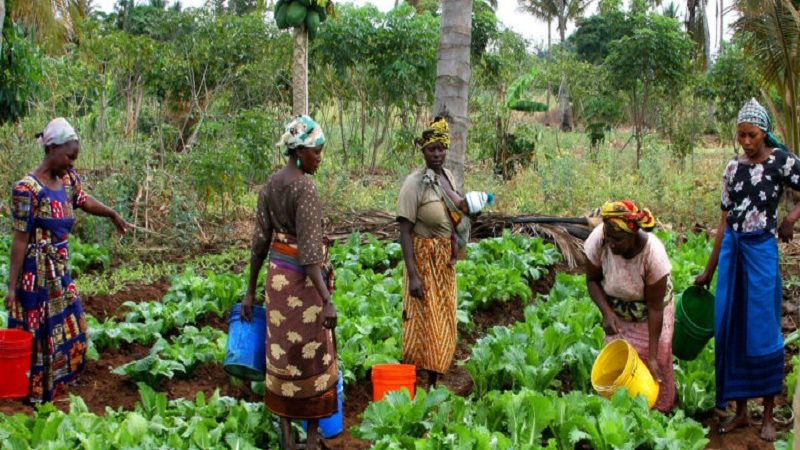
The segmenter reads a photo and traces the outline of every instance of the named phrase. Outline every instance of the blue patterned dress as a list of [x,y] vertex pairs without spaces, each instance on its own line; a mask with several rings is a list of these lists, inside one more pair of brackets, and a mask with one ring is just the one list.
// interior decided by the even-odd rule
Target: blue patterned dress
[[40,182],[32,175],[27,176],[15,184],[12,190],[13,230],[30,234],[21,273],[16,285],[17,301],[10,306],[8,327],[30,331],[34,334],[33,357],[30,379],[30,400],[34,402],[51,401],[66,393],[66,387],[84,367],[87,344],[87,326],[78,294],[71,278],[68,264],[69,256],[68,235],[74,223],[74,209],[82,206],[87,197],[81,188],[80,179],[73,170],[61,179],[62,188],[58,190],[51,190]]

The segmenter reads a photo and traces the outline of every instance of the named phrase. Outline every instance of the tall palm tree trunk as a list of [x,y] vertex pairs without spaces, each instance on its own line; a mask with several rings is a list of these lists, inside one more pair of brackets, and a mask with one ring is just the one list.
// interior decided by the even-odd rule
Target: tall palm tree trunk
[[721,51],[722,44],[724,39],[724,25],[725,5],[724,0],[719,0],[719,16],[718,20],[719,34],[719,38],[718,51]]
[[[558,95],[559,107],[560,127],[562,131],[572,131],[572,119],[569,94],[569,91],[566,74],[562,74]],[[558,19],[559,23],[558,26],[562,45],[565,41],[565,37],[567,22],[566,12],[562,12]]]
[[5,2],[4,0],[0,0],[0,51],[2,51],[3,43],[3,29],[5,14]]
[[308,33],[304,26],[294,28],[293,35],[292,78],[293,93],[292,94],[292,110],[294,115],[308,114]]
[[[547,49],[548,53],[547,58],[548,62],[550,58],[551,44],[551,32],[552,18],[548,18],[547,23]],[[548,80],[547,86],[546,99],[546,103],[548,110],[546,113],[546,116],[549,116],[550,101],[551,93],[551,86]],[[549,118],[545,120],[549,121]]]
[[465,155],[469,122],[468,113],[468,89],[471,72],[470,63],[471,30],[472,22],[472,0],[443,0],[440,39],[438,51],[437,76],[435,85],[434,114],[438,116],[445,116],[450,124],[451,144],[445,165],[454,174],[457,189],[463,191]]

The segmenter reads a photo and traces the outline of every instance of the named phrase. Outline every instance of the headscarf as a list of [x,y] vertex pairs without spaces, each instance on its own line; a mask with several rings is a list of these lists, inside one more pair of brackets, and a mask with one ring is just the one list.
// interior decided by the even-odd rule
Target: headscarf
[[38,142],[45,147],[62,145],[71,141],[80,141],[74,129],[64,117],[59,117],[50,121],[45,128],[42,133],[37,134]]
[[636,233],[640,228],[646,231],[652,230],[656,224],[655,218],[648,209],[643,209],[639,210],[635,204],[627,199],[622,201],[606,202],[601,209],[601,216],[603,220],[609,222],[621,230],[630,233]]
[[737,117],[737,125],[743,123],[750,123],[756,126],[766,133],[765,144],[771,148],[780,148],[786,150],[786,148],[776,137],[772,132],[772,124],[768,112],[755,98],[751,98],[740,110]]
[[440,143],[447,149],[449,149],[450,145],[449,127],[447,121],[442,117],[436,117],[432,123],[423,131],[422,138],[417,141],[421,148],[424,148],[433,143]]
[[320,146],[325,143],[325,139],[323,131],[320,125],[307,115],[296,115],[285,124],[285,131],[276,145],[279,147],[285,147],[284,155],[288,155],[293,150],[299,147],[312,148]]

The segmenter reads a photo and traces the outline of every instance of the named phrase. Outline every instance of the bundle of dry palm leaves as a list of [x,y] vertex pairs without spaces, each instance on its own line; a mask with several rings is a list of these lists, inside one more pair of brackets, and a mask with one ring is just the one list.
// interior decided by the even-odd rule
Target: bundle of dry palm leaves
[[[500,236],[506,228],[513,233],[541,237],[555,244],[564,257],[565,263],[571,268],[576,268],[584,263],[583,242],[592,230],[592,226],[596,224],[595,219],[583,217],[560,217],[533,215],[510,216],[497,214],[485,214],[473,219],[471,239],[481,239]],[[328,237],[334,240],[344,240],[353,232],[369,233],[380,239],[398,240],[399,229],[395,216],[387,211],[376,211],[356,212],[352,211],[337,219],[336,224],[328,229]]]

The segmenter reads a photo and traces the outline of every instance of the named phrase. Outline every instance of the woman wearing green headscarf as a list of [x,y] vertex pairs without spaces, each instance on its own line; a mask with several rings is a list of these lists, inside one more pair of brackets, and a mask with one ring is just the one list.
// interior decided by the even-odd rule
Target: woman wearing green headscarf
[[723,176],[721,203],[722,214],[713,250],[705,270],[694,282],[699,285],[709,285],[719,263],[720,268],[717,279],[715,302],[716,398],[718,408],[725,409],[729,401],[736,401],[736,414],[719,424],[719,432],[724,433],[748,424],[747,402],[749,398],[763,397],[764,412],[761,438],[768,441],[776,440],[776,430],[773,421],[774,396],[783,390],[784,358],[781,324],[782,282],[778,266],[779,256],[775,234],[787,242],[793,238],[793,226],[800,216],[799,204],[778,224],[778,205],[785,188],[800,190],[800,160],[782,146],[770,132],[771,124],[767,111],[752,98],[740,111],[737,120],[737,139],[744,151],[729,162]]
[[318,420],[337,412],[337,391],[338,371],[333,333],[337,320],[336,310],[331,300],[332,276],[327,261],[327,250],[323,233],[323,214],[313,179],[304,175],[315,173],[321,162],[324,137],[321,127],[308,116],[302,115],[290,120],[278,145],[288,158],[288,164],[271,177],[259,195],[251,252],[251,270],[247,292],[242,304],[242,315],[247,320],[251,319],[257,280],[265,259],[270,257],[265,289],[267,320],[266,404],[269,410],[281,417],[282,438],[287,449],[296,449],[290,425],[290,419],[308,419],[308,450],[318,447]]

